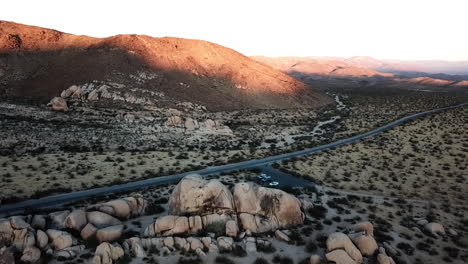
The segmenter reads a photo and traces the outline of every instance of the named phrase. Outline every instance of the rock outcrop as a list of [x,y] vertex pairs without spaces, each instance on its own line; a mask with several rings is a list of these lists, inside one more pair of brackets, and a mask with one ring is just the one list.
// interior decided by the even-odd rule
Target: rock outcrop
[[175,188],[169,199],[169,204],[170,212],[175,215],[189,214],[204,215],[211,213],[221,213],[226,212],[230,213],[234,212],[233,196],[226,186],[217,180],[212,180],[208,181],[203,179],[198,175],[190,175],[183,178]]
[[297,198],[281,190],[261,187],[253,183],[237,183],[234,187],[234,201],[237,213],[239,214],[239,218],[244,229],[248,229],[256,233],[302,224],[304,219],[304,215],[301,210],[301,203]]

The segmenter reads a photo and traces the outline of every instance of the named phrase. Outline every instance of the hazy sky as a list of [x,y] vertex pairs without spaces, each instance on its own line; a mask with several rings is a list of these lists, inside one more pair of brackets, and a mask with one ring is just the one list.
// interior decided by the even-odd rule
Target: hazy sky
[[0,9],[0,19],[51,28],[70,33],[102,37],[118,34],[134,33],[155,36],[170,36],[208,40],[234,49],[248,55],[286,56],[372,56],[377,58],[404,59],[423,59],[468,60],[468,0],[394,0],[390,1],[370,0],[346,0],[296,1],[292,0],[276,1],[235,0],[231,1],[213,0],[177,0],[151,1],[135,0],[129,1],[81,0],[77,1],[57,0],[3,0]]

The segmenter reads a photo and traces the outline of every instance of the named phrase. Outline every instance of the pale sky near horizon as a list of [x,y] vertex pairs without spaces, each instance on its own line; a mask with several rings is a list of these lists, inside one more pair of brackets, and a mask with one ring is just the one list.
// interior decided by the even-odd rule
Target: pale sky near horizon
[[130,1],[92,0],[71,1],[61,0],[3,0],[0,9],[0,19],[14,22],[51,28],[68,33],[98,37],[105,37],[118,34],[144,34],[156,37],[169,36],[208,40],[234,49],[246,55],[283,56],[370,56],[381,59],[422,60],[468,60],[468,0],[395,0],[391,1],[371,0],[316,0],[259,1],[249,0],[226,1],[218,0],[180,0],[152,1],[134,0]]

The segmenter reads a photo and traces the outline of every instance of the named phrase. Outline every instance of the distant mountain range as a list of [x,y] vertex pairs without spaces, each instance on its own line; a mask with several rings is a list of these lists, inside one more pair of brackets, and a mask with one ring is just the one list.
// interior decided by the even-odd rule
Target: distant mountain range
[[[271,57],[253,56],[252,58],[282,71],[299,80],[316,87],[338,87],[351,88],[375,86],[384,87],[390,87],[412,89],[439,88],[457,89],[468,87],[468,75],[456,75],[446,73],[466,73],[464,69],[468,69],[468,62],[442,62],[428,61],[426,65],[422,62],[416,61],[401,62],[391,61],[382,61],[368,57],[354,57],[350,58],[330,57]],[[447,71],[440,73],[435,73],[445,69]],[[420,70],[426,70],[429,72],[423,72]]]
[[144,35],[119,35],[107,38],[97,38],[68,34],[54,30],[4,21],[0,21],[0,96],[6,98],[32,99],[46,102],[72,85],[79,85],[92,82],[106,83],[118,83],[117,87],[127,87],[121,93],[131,93],[138,90],[148,97],[156,91],[160,98],[147,98],[156,102],[157,106],[172,106],[179,102],[191,102],[205,106],[211,110],[227,110],[251,108],[258,109],[304,107],[316,107],[332,102],[331,98],[317,91],[313,88],[271,67],[243,55],[231,49],[205,41],[166,37],[162,38],[155,38]]
[[468,75],[468,61],[438,61],[434,60],[418,61],[383,60],[378,60],[371,57],[359,56],[341,59],[344,61],[352,65],[372,69],[381,72],[385,72],[403,74],[415,74],[419,73],[434,74],[465,75]]

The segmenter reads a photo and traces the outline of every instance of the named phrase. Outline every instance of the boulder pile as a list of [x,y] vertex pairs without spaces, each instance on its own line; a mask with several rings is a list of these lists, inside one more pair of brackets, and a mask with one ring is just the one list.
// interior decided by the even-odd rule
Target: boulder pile
[[169,210],[172,215],[166,216],[158,219],[145,230],[145,235],[150,236],[160,235],[167,236],[178,234],[194,234],[214,225],[221,226],[225,235],[235,237],[242,230],[254,233],[262,233],[301,224],[303,223],[304,215],[301,209],[301,202],[295,197],[281,190],[262,187],[252,183],[237,183],[233,189],[233,193],[218,180],[204,180],[198,175],[189,175],[182,179],[171,194],[169,201]]
[[[122,84],[105,82],[107,83],[94,81],[94,82],[82,84],[83,85],[73,85],[66,89],[62,91],[60,97],[64,99],[70,100],[93,101],[97,101],[101,99],[106,99],[114,101],[119,101],[128,103],[132,104],[147,105],[155,105],[148,97],[143,96],[139,96],[133,95],[128,92],[124,92],[123,88],[127,87]],[[161,93],[155,92],[145,90],[146,93],[150,93],[151,96],[161,97],[165,96]],[[131,92],[144,92],[137,88],[132,88],[134,89],[130,89]]]
[[389,248],[393,252],[395,257],[398,253],[395,249],[386,243],[383,244],[383,247],[379,247],[374,237],[374,228],[371,222],[362,222],[351,226],[349,235],[339,232],[333,233],[329,235],[326,244],[328,253],[325,256],[328,261],[334,262],[337,264],[359,264],[364,262],[363,257],[372,257],[378,250],[378,264],[387,264],[395,263],[392,257],[388,256],[385,248]]
[[[121,237],[124,229],[121,220],[140,215],[145,211],[146,202],[141,198],[127,197],[121,199],[115,200],[105,203],[93,205],[86,208],[80,208],[72,210],[67,210],[55,212],[45,215],[14,216],[0,220],[0,246],[3,252],[7,252],[8,247],[14,252],[22,254],[21,260],[26,263],[34,263],[40,260],[43,253],[67,259],[72,258],[78,255],[85,249],[85,245],[79,245],[79,239],[87,240],[94,239],[101,243],[115,241]],[[109,256],[103,253],[99,255],[105,260],[98,263],[110,263],[105,261],[111,256],[112,259],[119,255],[111,247]],[[102,246],[99,252],[103,251],[104,246]],[[77,239],[75,235],[79,236]]]

